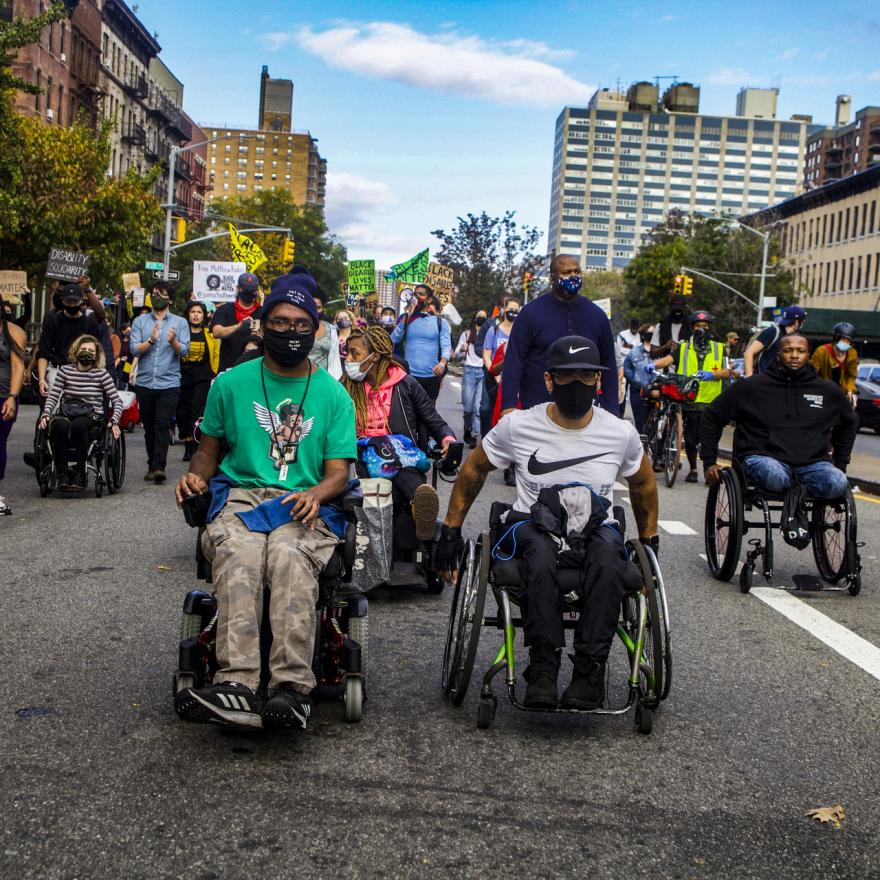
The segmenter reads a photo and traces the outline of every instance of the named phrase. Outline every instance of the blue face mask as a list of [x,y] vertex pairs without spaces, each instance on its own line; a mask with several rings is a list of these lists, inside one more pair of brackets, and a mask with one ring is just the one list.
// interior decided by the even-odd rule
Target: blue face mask
[[848,351],[851,347],[851,344],[841,340],[836,343],[836,347],[839,351],[844,352]]
[[571,296],[575,296],[581,291],[583,280],[581,275],[571,275],[559,279],[559,285],[565,293]]

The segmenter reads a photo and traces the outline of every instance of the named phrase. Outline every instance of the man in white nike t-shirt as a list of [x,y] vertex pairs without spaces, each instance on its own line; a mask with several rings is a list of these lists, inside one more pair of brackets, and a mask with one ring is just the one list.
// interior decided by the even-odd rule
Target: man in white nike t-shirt
[[[504,550],[519,559],[525,585],[522,602],[525,644],[530,647],[530,663],[524,674],[527,682],[524,705],[538,709],[557,706],[557,681],[561,651],[565,646],[562,612],[562,592],[557,573],[558,543],[529,521],[529,513],[542,488],[581,482],[612,503],[614,481],[621,477],[627,481],[640,538],[657,550],[657,491],[653,472],[634,425],[594,406],[600,373],[604,372],[596,345],[584,337],[570,336],[558,340],[549,348],[545,383],[553,402],[509,413],[486,435],[462,467],[451,496],[437,551],[437,567],[453,576],[462,551],[461,525],[490,471],[515,463],[517,500],[503,523],[507,526],[523,521]],[[583,606],[574,636],[573,674],[571,683],[563,694],[562,706],[592,710],[604,701],[605,665],[626,587],[627,564],[622,537],[610,516],[590,533],[587,541],[583,585]]]

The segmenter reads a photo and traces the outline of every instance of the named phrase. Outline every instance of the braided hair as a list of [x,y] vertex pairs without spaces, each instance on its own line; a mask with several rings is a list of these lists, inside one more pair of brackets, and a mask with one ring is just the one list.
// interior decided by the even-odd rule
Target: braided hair
[[[380,387],[387,377],[389,370],[393,363],[393,345],[389,335],[383,327],[376,325],[364,328],[353,328],[348,338],[349,342],[356,339],[365,339],[371,354],[375,352],[378,356],[376,387]],[[364,383],[352,380],[344,373],[341,380],[353,401],[355,410],[356,430],[359,435],[366,431],[367,421],[367,399]]]

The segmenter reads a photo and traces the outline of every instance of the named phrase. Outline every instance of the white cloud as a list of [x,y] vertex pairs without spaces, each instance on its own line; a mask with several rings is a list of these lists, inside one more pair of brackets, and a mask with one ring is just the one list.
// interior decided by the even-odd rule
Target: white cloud
[[668,23],[674,21],[676,18],[676,16],[672,14],[666,14],[659,17],[658,21],[662,23]]
[[880,81],[880,70],[876,70],[868,74],[866,77],[867,81],[876,82]]
[[334,67],[377,79],[399,82],[410,86],[504,103],[557,107],[562,104],[585,104],[596,87],[569,76],[557,66],[539,59],[560,57],[560,53],[543,42],[524,39],[503,42],[485,40],[479,36],[450,32],[423,34],[406,25],[385,22],[373,22],[363,25],[336,26],[320,32],[304,27],[292,33],[276,32],[265,34],[264,41],[269,48],[278,49],[294,41],[302,48]]
[[831,48],[826,48],[826,49],[816,52],[811,56],[813,60],[817,61],[821,61],[827,59],[831,53]]
[[747,71],[742,69],[730,68],[723,68],[709,74],[708,81],[716,85],[737,86],[743,86],[750,82],[756,82],[759,78]]
[[779,56],[780,60],[787,61],[793,60],[800,52],[799,48],[790,48],[785,51]]

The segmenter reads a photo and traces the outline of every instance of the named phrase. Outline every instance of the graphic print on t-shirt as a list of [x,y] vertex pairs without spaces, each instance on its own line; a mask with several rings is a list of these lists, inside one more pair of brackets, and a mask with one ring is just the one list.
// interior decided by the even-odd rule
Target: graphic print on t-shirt
[[254,400],[254,413],[258,423],[266,431],[270,438],[270,443],[268,456],[278,468],[283,464],[296,463],[300,442],[308,436],[312,429],[315,417],[305,420],[290,399],[285,399],[278,404],[273,412]]

